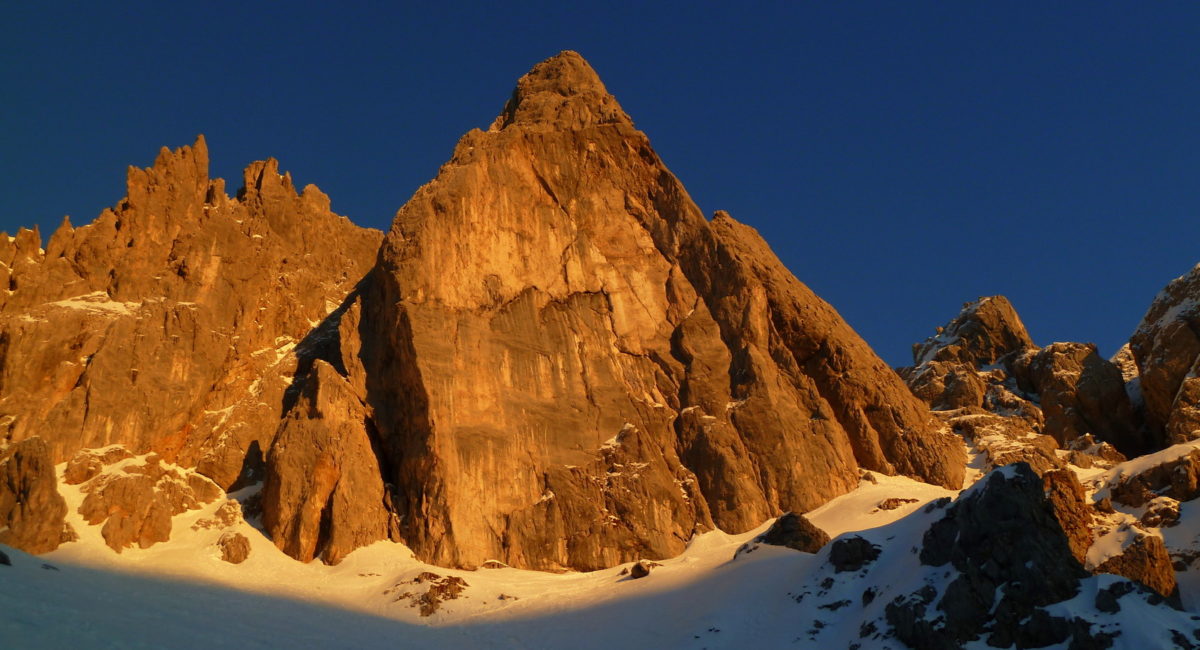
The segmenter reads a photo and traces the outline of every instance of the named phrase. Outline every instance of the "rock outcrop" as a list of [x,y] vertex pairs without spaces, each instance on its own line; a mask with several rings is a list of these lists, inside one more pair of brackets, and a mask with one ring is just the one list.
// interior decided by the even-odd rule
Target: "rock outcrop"
[[1133,541],[1118,554],[1109,558],[1094,568],[1097,573],[1109,573],[1123,576],[1142,584],[1159,594],[1168,598],[1178,606],[1179,598],[1176,577],[1172,561],[1161,537],[1150,534],[1139,534],[1134,536]]
[[892,524],[842,535],[820,551],[813,566],[798,574],[790,593],[789,620],[802,621],[792,642],[814,647],[846,645],[846,630],[857,630],[859,639],[849,647],[956,648],[982,646],[1030,648],[1050,647],[1106,648],[1118,643],[1170,648],[1195,634],[1198,626],[1190,614],[1164,605],[1162,596],[1141,585],[1113,575],[1090,575],[1076,556],[1071,534],[1062,525],[1065,512],[1087,509],[1069,472],[1036,475],[1028,465],[1017,463],[991,472],[953,501],[948,498],[935,501]]
[[951,487],[961,485],[963,458],[955,442],[931,428],[926,410],[834,311],[788,272],[756,233],[722,213],[707,221],[580,55],[565,51],[527,73],[489,131],[472,131],[461,139],[449,163],[399,211],[381,250],[379,265],[364,295],[362,359],[367,372],[367,398],[397,493],[403,538],[422,560],[469,568],[491,559],[535,569],[595,569],[637,559],[676,555],[696,530],[745,531],[778,512],[807,510],[856,486],[858,466],[886,473],[904,473]]
[[1093,509],[1087,498],[1086,492],[1073,471],[1068,468],[1044,472],[1041,476],[1045,498],[1055,518],[1058,522],[1066,538],[1073,557],[1081,564],[1086,564],[1088,550],[1093,542]]
[[360,394],[327,362],[318,359],[303,384],[302,394],[284,420],[268,458],[262,501],[264,527],[278,546],[291,556],[306,562],[318,556],[332,565],[354,549],[388,537],[391,524],[390,501],[367,429],[368,417]]
[[940,593],[932,588],[893,600],[887,607],[887,618],[899,639],[911,647],[960,647],[970,640],[985,639],[990,646],[1040,647],[1072,640],[1072,646],[1097,641],[1097,630],[1084,621],[1051,615],[1046,607],[1074,598],[1081,590],[1081,581],[1088,576],[1073,550],[1074,543],[1063,530],[1058,515],[1066,502],[1075,502],[1074,489],[1058,475],[1040,479],[1027,465],[1018,463],[993,472],[951,506],[925,533],[920,553],[921,564],[935,567],[952,566],[956,575]]
[[1110,466],[1128,456],[1143,453],[1151,446],[1131,398],[1126,370],[1099,356],[1093,344],[1055,343],[1044,348],[1035,347],[1010,302],[1000,295],[968,303],[962,312],[935,336],[913,347],[915,365],[899,371],[914,394],[927,403],[950,429],[965,438],[987,458],[987,469],[1015,462],[1027,462],[1038,474],[1073,463],[1082,467]]
[[1121,371],[1111,362],[1099,356],[1094,344],[1072,343],[1054,343],[1032,354],[1015,357],[1010,365],[1022,390],[1040,395],[1040,404],[1045,422],[1043,434],[1054,437],[1062,446],[1086,433],[1112,444],[1129,457],[1150,451],[1148,444],[1140,438],[1140,424],[1136,421]]
[[961,313],[944,327],[939,328],[935,336],[913,345],[914,364],[919,365],[930,361],[951,362],[977,367],[994,363],[1009,353],[1034,346],[1029,334],[1010,301],[1003,296],[981,297],[974,302],[964,304]]
[[830,541],[829,535],[814,525],[800,513],[786,513],[777,519],[767,531],[754,540],[765,544],[788,547],[806,553],[815,553]]
[[251,549],[249,541],[245,536],[237,532],[230,531],[222,534],[217,543],[217,546],[221,552],[221,557],[223,561],[233,564],[239,564],[248,559]]
[[1190,501],[1200,496],[1200,449],[1182,445],[1159,453],[1164,456],[1160,462],[1147,462],[1139,471],[1116,476],[1106,485],[1109,496],[1116,502],[1134,507],[1140,507],[1158,497],[1169,497],[1177,501]]
[[1200,375],[1197,371],[1200,360],[1200,265],[1188,273],[1172,281],[1156,296],[1130,340],[1130,346],[1138,371],[1140,393],[1144,401],[1146,425],[1154,447],[1159,448],[1200,437]]
[[31,437],[0,451],[0,543],[32,553],[43,553],[56,549],[67,535],[65,519],[67,506],[57,487],[57,479],[47,443],[40,437]]
[[101,533],[107,545],[118,552],[133,546],[144,548],[170,539],[173,517],[188,510],[197,509],[221,496],[221,489],[209,479],[193,472],[165,465],[159,455],[153,453],[143,460],[132,456],[83,451],[75,459],[87,455],[115,460],[79,486],[85,497],[78,511],[89,525],[101,525]]
[[804,512],[856,487],[860,468],[960,488],[966,464],[960,443],[933,423],[928,410],[832,309],[789,273],[758,234],[721,211],[707,221],[581,56],[566,51],[527,73],[489,130],[467,133],[437,176],[401,208],[386,239],[331,212],[328,198],[312,185],[299,192],[273,159],[250,165],[234,198],[209,174],[206,142],[161,153],[151,169],[129,169],[126,198],[85,227],[63,223],[44,246],[36,229],[0,239],[0,261],[8,291],[0,295],[0,437],[14,444],[44,432],[49,463],[70,462],[64,478],[85,489],[85,515],[116,549],[164,540],[174,514],[193,505],[184,495],[159,498],[179,477],[130,464],[145,454],[212,479],[217,494],[262,480],[262,523],[279,547],[298,559],[336,562],[356,548],[383,539],[404,540],[422,559],[448,566],[475,567],[490,559],[526,569],[592,569],[676,554],[696,532],[716,528],[741,533],[784,511]]
[[0,295],[0,439],[16,442],[41,434],[55,463],[69,460],[77,450],[119,444],[138,454],[155,451],[168,461],[197,467],[223,487],[231,487],[256,454],[269,448],[296,361],[293,349],[356,285],[374,261],[381,233],[358,227],[330,211],[329,199],[311,184],[298,193],[273,159],[248,166],[237,198],[227,197],[222,180],[208,178],[208,150],[202,137],[193,146],[162,151],[151,169],[129,168],[126,197],[90,224],[75,229],[66,219],[41,250],[40,233],[22,229],[14,238],[0,237],[0,264],[7,281]]

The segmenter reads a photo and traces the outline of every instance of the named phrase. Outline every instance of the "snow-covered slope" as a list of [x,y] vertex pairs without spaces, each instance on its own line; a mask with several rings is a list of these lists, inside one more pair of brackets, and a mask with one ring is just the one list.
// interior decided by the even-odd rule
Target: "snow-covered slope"
[[[300,564],[283,554],[251,524],[239,520],[231,527],[251,540],[251,554],[238,566],[222,561],[215,545],[223,530],[193,526],[214,516],[223,499],[174,517],[171,541],[118,554],[105,545],[97,530],[75,515],[83,494],[65,489],[79,540],[39,558],[5,548],[13,566],[0,566],[0,636],[12,647],[101,647],[248,648],[287,645],[336,648],[456,647],[695,648],[794,647],[904,647],[888,631],[887,606],[931,583],[940,594],[956,574],[952,567],[923,566],[917,552],[930,525],[946,513],[945,502],[929,503],[957,493],[899,477],[867,475],[858,489],[809,514],[809,519],[837,539],[815,555],[752,542],[766,527],[740,536],[712,532],[696,537],[682,556],[661,562],[645,579],[631,579],[626,566],[590,573],[549,574],[505,568],[458,571],[420,564],[404,546],[383,541],[354,552],[338,565]],[[1114,631],[1131,615],[1157,624],[1126,629],[1119,640],[1135,648],[1161,644],[1168,629],[1185,627],[1184,613],[1148,605],[1142,596],[1121,599],[1125,618],[1111,617]],[[1078,596],[1054,610],[1090,621],[1109,617],[1095,609],[1096,594],[1121,579],[1105,576],[1085,579]],[[840,540],[858,536],[882,549],[878,558],[856,571],[838,571],[831,556]],[[439,607],[428,616],[421,616],[434,600]],[[433,592],[458,596],[443,601],[428,592]]]

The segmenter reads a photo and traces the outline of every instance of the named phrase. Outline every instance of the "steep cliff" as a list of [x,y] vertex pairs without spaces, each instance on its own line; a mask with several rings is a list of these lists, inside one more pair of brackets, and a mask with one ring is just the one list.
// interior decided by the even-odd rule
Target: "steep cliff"
[[41,436],[48,464],[67,461],[78,451],[121,444],[136,454],[156,452],[169,462],[198,469],[226,489],[255,473],[271,445],[298,362],[295,347],[343,299],[372,266],[382,233],[358,227],[330,211],[329,199],[311,184],[298,194],[272,158],[246,168],[243,187],[235,199],[226,196],[222,179],[209,180],[207,147],[202,136],[191,147],[162,151],[151,169],[129,168],[126,197],[90,224],[74,229],[66,219],[42,249],[39,232],[22,229],[14,238],[0,237],[0,266],[6,291],[0,291],[0,436],[8,445]]
[[[437,176],[400,209],[386,238],[332,213],[328,198],[311,185],[298,193],[274,160],[251,164],[235,197],[226,197],[223,181],[209,179],[205,142],[161,153],[153,168],[129,170],[127,197],[87,227],[61,226],[43,250],[36,230],[0,240],[0,260],[8,290],[0,298],[0,432],[9,444],[43,433],[48,463],[112,445],[199,472],[227,491],[262,480],[262,524],[280,548],[297,559],[336,562],[356,548],[381,539],[403,540],[422,558],[444,565],[475,567],[490,559],[537,570],[590,569],[678,554],[696,532],[717,528],[741,533],[784,511],[808,511],[857,486],[860,467],[960,488],[965,464],[960,441],[935,429],[927,409],[832,309],[789,273],[758,234],[722,212],[707,221],[582,57],[565,51],[526,74],[489,130],[468,132]],[[136,541],[154,544],[169,527],[169,514]]]
[[538,569],[594,569],[641,557],[677,554],[697,529],[744,531],[785,510],[806,511],[854,487],[859,466],[887,473],[901,472],[948,486],[961,486],[963,457],[959,444],[931,429],[927,411],[831,307],[791,276],[756,233],[723,214],[708,222],[583,58],[566,51],[532,68],[487,132],[474,129],[460,140],[450,161],[398,211],[366,295],[362,333],[368,396],[397,491],[404,538],[420,557],[442,564],[476,566],[489,559]]

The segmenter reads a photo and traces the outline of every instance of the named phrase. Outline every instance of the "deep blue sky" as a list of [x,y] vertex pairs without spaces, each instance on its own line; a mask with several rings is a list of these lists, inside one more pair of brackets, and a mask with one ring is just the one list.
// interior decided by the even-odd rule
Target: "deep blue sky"
[[996,292],[1010,296],[1037,341],[1096,341],[1107,356],[1127,338],[1159,288],[1200,261],[1200,9],[1196,3],[832,3],[621,5],[561,2],[540,5],[513,3],[407,3],[421,8],[379,9],[392,3],[308,5],[301,3],[96,3],[89,7],[9,2],[0,31],[0,230],[38,223],[47,235],[65,213],[82,224],[122,197],[126,165],[149,166],[160,146],[189,144],[198,132],[208,137],[214,176],[225,176],[233,192],[248,161],[275,156],[300,184],[315,183],[332,196],[334,209],[365,225],[383,228],[414,189],[431,178],[464,131],[490,123],[518,78],[533,64],[564,49],[577,49],[588,59],[706,213],[721,209],[758,228],[789,267],[842,313],[889,363],[909,363],[909,346],[952,317],[964,301]]

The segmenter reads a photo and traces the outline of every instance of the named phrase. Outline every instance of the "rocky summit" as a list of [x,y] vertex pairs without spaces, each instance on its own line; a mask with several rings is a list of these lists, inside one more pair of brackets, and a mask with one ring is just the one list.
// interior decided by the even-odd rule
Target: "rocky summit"
[[359,546],[387,538],[405,542],[423,559],[447,567],[475,567],[488,560],[539,570],[597,569],[636,559],[672,557],[699,531],[747,532],[780,512],[809,510],[856,487],[859,467],[959,488],[963,474],[962,446],[935,428],[922,404],[835,312],[788,272],[756,233],[722,212],[707,221],[582,56],[566,51],[529,71],[488,130],[466,133],[439,174],[400,209],[386,237],[329,212],[329,199],[312,185],[298,192],[274,160],[250,164],[235,197],[209,176],[206,142],[161,153],[153,168],[129,170],[126,199],[81,229],[64,222],[43,249],[38,232],[22,230],[5,245],[0,339],[4,348],[0,421],[9,444],[41,436],[54,463],[83,450],[118,445],[189,467],[228,490],[261,479],[263,524],[278,546],[296,559],[335,562]]
[[1165,622],[1153,640],[1200,645],[1190,607],[1200,588],[1189,573],[1200,552],[1191,501],[1200,495],[1199,271],[1175,280],[1155,299],[1127,347],[1108,360],[1089,342],[1036,345],[1004,296],[980,297],[913,349],[913,366],[893,370],[831,307],[791,274],[756,231],[721,210],[706,218],[583,57],[567,50],[524,74],[488,129],[466,132],[436,176],[400,207],[387,234],[358,226],[331,211],[330,199],[312,184],[298,190],[274,158],[249,164],[236,193],[210,176],[204,137],[127,173],[126,196],[86,226],[63,223],[45,242],[36,228],[0,237],[0,541],[23,552],[73,557],[71,549],[137,558],[188,556],[234,583],[317,560],[307,576],[339,564],[408,617],[489,616],[488,602],[506,607],[556,576],[520,577],[519,568],[664,585],[695,561],[722,581],[787,580],[791,590],[769,596],[782,621],[808,617],[789,638],[852,647],[957,647],[977,640],[1001,647],[1110,647],[1117,638],[1141,639],[1137,621],[1149,615]]

